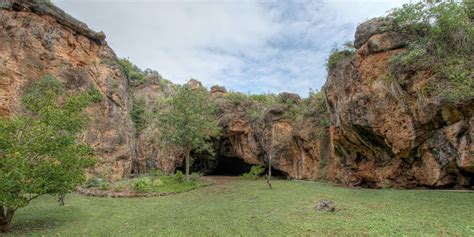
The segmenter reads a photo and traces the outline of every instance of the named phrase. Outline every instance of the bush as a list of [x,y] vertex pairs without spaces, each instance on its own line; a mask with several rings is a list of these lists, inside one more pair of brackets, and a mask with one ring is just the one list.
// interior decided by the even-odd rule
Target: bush
[[89,178],[84,185],[85,188],[97,188],[104,184],[105,183],[109,183],[109,181],[108,180],[97,177],[94,176],[94,177]]
[[146,124],[146,119],[145,100],[142,98],[138,98],[133,100],[132,109],[131,108],[130,115],[132,120],[135,126],[137,134],[141,132],[145,128]]
[[344,59],[353,57],[355,53],[354,45],[350,42],[346,42],[341,49],[337,45],[332,48],[334,49],[332,49],[329,57],[326,64],[326,68],[328,71],[334,67],[338,62]]
[[186,176],[184,175],[182,171],[178,170],[173,176],[173,178],[176,182],[180,183],[185,181],[186,180]]
[[133,182],[133,186],[132,187],[134,191],[139,192],[153,192],[155,188],[162,186],[164,184],[162,180],[158,178],[154,177],[153,178],[149,177],[142,177],[144,178],[140,178]]
[[250,171],[248,173],[244,173],[242,176],[243,178],[248,179],[258,179],[258,178],[265,170],[262,166],[258,165],[253,165],[255,166],[252,166]]
[[119,65],[123,72],[127,77],[127,79],[131,82],[142,82],[146,80],[146,75],[142,70],[127,59],[123,58],[118,60]]
[[235,105],[233,106],[237,106],[239,105],[246,100],[247,100],[247,95],[243,93],[239,92],[233,92],[231,91],[227,93],[226,92],[225,97]]
[[99,189],[102,190],[108,190],[110,187],[110,183],[103,182],[105,183],[102,183],[99,185]]
[[389,16],[394,21],[394,30],[413,36],[405,51],[393,57],[390,61],[392,75],[397,78],[404,74],[409,74],[417,70],[433,70],[433,81],[424,85],[428,88],[418,88],[419,96],[429,95],[439,97],[449,101],[465,100],[473,97],[473,84],[472,75],[474,47],[474,27],[472,18],[473,6],[469,1],[447,1],[449,2],[406,4],[392,11]]
[[195,181],[199,179],[199,178],[203,176],[203,174],[199,172],[194,172],[190,174],[190,179],[191,181]]

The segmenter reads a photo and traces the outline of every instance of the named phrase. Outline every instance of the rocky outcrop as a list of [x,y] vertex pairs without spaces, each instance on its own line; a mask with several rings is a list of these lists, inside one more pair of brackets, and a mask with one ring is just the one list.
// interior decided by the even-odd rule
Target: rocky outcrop
[[95,86],[105,98],[101,102],[87,109],[87,113],[91,119],[90,126],[79,138],[92,146],[96,154],[100,158],[98,163],[91,173],[116,179],[128,176],[131,172],[131,164],[135,156],[135,146],[134,129],[129,116],[130,98],[127,91],[128,83],[116,62],[116,57],[114,53],[107,45],[103,33],[97,33],[91,30],[84,24],[76,20],[50,4],[40,3],[34,1],[9,0],[0,2],[0,116],[13,116],[23,113],[21,98],[24,92],[33,81],[38,80],[47,75],[52,75],[63,83],[68,91],[72,93]]
[[[289,109],[280,105],[268,108],[264,111],[261,111],[262,115],[261,119],[253,119],[249,116],[248,111],[254,102],[247,100],[237,106],[224,98],[220,103],[220,107],[223,112],[220,121],[220,125],[223,129],[221,138],[219,145],[219,154],[224,157],[236,157],[245,161],[246,163],[260,165],[267,167],[270,159],[272,168],[280,172],[285,176],[290,178],[312,180],[325,178],[327,170],[326,165],[329,159],[330,151],[328,130],[320,124],[327,114],[310,114],[298,120],[287,117],[283,113]],[[288,92],[283,95],[291,95]]]
[[[192,152],[194,160],[191,170],[195,172],[202,172],[206,174],[222,173],[222,167],[227,165],[233,174],[240,174],[248,171],[251,165],[260,165],[267,167],[270,158],[272,166],[276,173],[292,178],[313,180],[326,177],[330,153],[328,128],[322,125],[322,120],[328,120],[328,113],[310,113],[297,120],[289,117],[286,113],[289,109],[289,100],[298,103],[302,100],[297,94],[283,93],[277,97],[282,101],[271,106],[256,108],[259,104],[242,94],[246,98],[237,103],[229,98],[224,87],[215,86],[210,89],[209,98],[220,108],[219,125],[222,130],[220,137],[214,140],[214,146],[215,154]],[[166,173],[171,173],[178,169],[182,169],[184,158],[180,152],[160,145],[159,137],[160,129],[157,125],[155,118],[147,121],[147,126],[138,136],[137,140],[138,166],[140,171],[145,172],[149,170],[158,169]],[[171,94],[163,93],[163,88],[166,84],[146,83],[133,89],[135,99],[145,98],[147,112],[157,107],[149,103],[151,98],[158,101],[165,98]],[[201,83],[195,80],[191,80],[187,83],[192,87],[201,87]],[[321,102],[321,100],[307,100],[314,104],[307,104],[308,108],[317,107],[314,103]],[[253,111],[259,114],[251,116],[249,111]]]
[[137,162],[134,167],[137,173],[144,173],[151,170],[158,169],[166,173],[173,173],[178,165],[180,167],[184,159],[178,151],[165,148],[160,145],[159,137],[160,129],[157,125],[156,117],[153,115],[153,111],[158,108],[157,102],[164,99],[175,92],[175,88],[173,84],[165,82],[159,78],[155,79],[149,79],[143,83],[132,87],[135,104],[142,99],[145,113],[145,128],[137,136],[137,143],[136,147],[137,155]]
[[421,97],[415,92],[422,82],[428,80],[429,70],[402,74],[401,78],[389,78],[389,59],[404,50],[408,37],[389,30],[389,21],[383,18],[377,18],[362,24],[357,29],[355,41],[356,52],[355,57],[341,60],[330,71],[324,88],[327,96],[327,103],[332,122],[331,135],[334,159],[330,169],[330,178],[349,186],[384,187],[411,187],[420,186],[433,187],[472,186],[474,178],[473,168],[474,160],[474,98],[452,104],[435,97]]

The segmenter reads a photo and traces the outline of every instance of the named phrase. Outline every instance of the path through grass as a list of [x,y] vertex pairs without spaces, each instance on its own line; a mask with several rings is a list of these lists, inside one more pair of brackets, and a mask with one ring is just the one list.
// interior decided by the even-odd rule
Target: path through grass
[[[76,194],[67,196],[65,207],[58,207],[54,197],[46,196],[34,201],[30,206],[19,210],[14,222],[15,226],[12,235],[103,236],[234,236],[238,235],[249,236],[328,235],[333,236],[362,235],[455,236],[474,236],[474,193],[419,190],[375,190],[342,188],[328,184],[297,181],[273,181],[274,189],[270,190],[264,181],[233,180],[221,181],[215,185],[172,196],[149,198],[120,199],[87,197]],[[326,213],[316,212],[312,207],[321,199],[332,199],[341,210],[335,213]]]

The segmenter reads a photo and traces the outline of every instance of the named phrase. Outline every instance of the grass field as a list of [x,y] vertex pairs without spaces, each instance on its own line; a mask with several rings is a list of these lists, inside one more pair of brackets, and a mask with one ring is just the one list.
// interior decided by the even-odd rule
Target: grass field
[[[295,181],[274,181],[272,190],[262,181],[256,181],[225,179],[214,185],[171,196],[147,198],[120,199],[87,197],[76,194],[68,195],[65,207],[59,207],[53,196],[45,196],[34,201],[27,207],[19,210],[14,220],[14,229],[9,235],[39,236],[43,235],[74,236],[245,236],[287,236],[291,235],[318,236],[322,235],[337,236],[357,235],[412,236],[474,236],[474,193],[425,190],[383,190],[349,189],[322,183]],[[334,213],[315,212],[314,205],[321,199],[332,199],[340,210]]]

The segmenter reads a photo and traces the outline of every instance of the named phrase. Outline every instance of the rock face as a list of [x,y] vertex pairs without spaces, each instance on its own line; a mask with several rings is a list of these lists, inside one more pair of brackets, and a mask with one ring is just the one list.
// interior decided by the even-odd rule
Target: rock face
[[291,178],[313,180],[326,177],[326,165],[330,154],[328,130],[319,125],[323,116],[307,115],[298,122],[282,115],[287,108],[282,107],[270,108],[263,112],[263,116],[261,120],[249,118],[247,112],[252,103],[247,101],[237,105],[223,99],[220,105],[223,112],[220,121],[223,131],[219,146],[219,154],[224,157],[235,157],[243,160],[247,163],[261,165],[268,167],[268,162],[271,157],[272,168]]
[[[160,129],[157,125],[156,119],[151,116],[146,116],[145,120],[146,126],[137,136],[136,150],[137,152],[137,162],[134,168],[137,173],[144,173],[150,170],[157,169],[161,170],[166,173],[173,173],[177,166],[181,166],[183,158],[179,152],[172,150],[166,149],[160,146],[159,135]],[[157,101],[165,98],[175,92],[174,84],[164,83],[160,80],[148,80],[142,84],[138,85],[132,87],[134,101],[143,100],[144,102],[144,106],[145,114],[152,114],[152,112],[157,106]]]
[[90,127],[79,137],[92,146],[100,160],[92,173],[114,179],[122,178],[130,174],[132,161],[135,157],[135,148],[134,129],[129,116],[130,100],[127,90],[128,86],[127,81],[116,62],[116,57],[114,53],[107,45],[103,33],[97,33],[91,30],[84,24],[72,18],[59,9],[49,4],[41,4],[30,1],[0,1],[0,116],[13,116],[22,113],[21,98],[24,92],[33,81],[38,80],[47,75],[52,75],[63,83],[68,91],[72,93],[94,86],[99,90],[105,99],[101,102],[87,109],[87,113],[91,118]]
[[[454,104],[446,102],[434,97],[420,98],[415,92],[421,80],[415,80],[414,75],[406,75],[395,80],[387,80],[386,77],[389,73],[389,59],[403,50],[405,37],[396,32],[387,31],[386,22],[381,17],[362,24],[357,29],[355,41],[356,51],[354,59],[342,59],[329,73],[325,88],[327,103],[332,122],[331,135],[334,159],[329,174],[331,179],[350,186],[383,187],[411,187],[420,186],[433,187],[472,186],[474,178],[473,168],[474,160],[474,98]],[[428,75],[428,71],[416,72],[416,75]]]
[[[222,129],[221,137],[214,139],[215,155],[192,152],[192,156],[195,160],[190,170],[196,172],[202,172],[206,174],[241,174],[248,171],[252,165],[261,165],[267,168],[270,157],[274,174],[280,174],[291,178],[312,180],[326,177],[330,153],[328,128],[320,125],[322,120],[328,120],[328,114],[308,114],[297,121],[288,117],[285,113],[288,109],[285,104],[287,100],[298,101],[302,100],[296,94],[284,93],[279,97],[285,102],[258,111],[258,117],[249,117],[249,111],[255,108],[256,102],[248,98],[237,103],[228,98],[225,88],[216,86],[210,90],[209,98],[217,104],[220,110],[219,125]],[[157,168],[166,173],[171,173],[178,169],[182,169],[184,157],[177,151],[159,145],[159,136],[160,130],[154,118],[148,121],[146,127],[137,137],[138,168],[141,172]],[[135,99],[145,98],[147,106],[146,110],[151,111],[153,107],[149,103],[151,98],[159,100],[173,93],[163,93],[165,84],[147,83],[133,89]],[[194,80],[188,82],[190,86],[201,86],[201,82]]]

